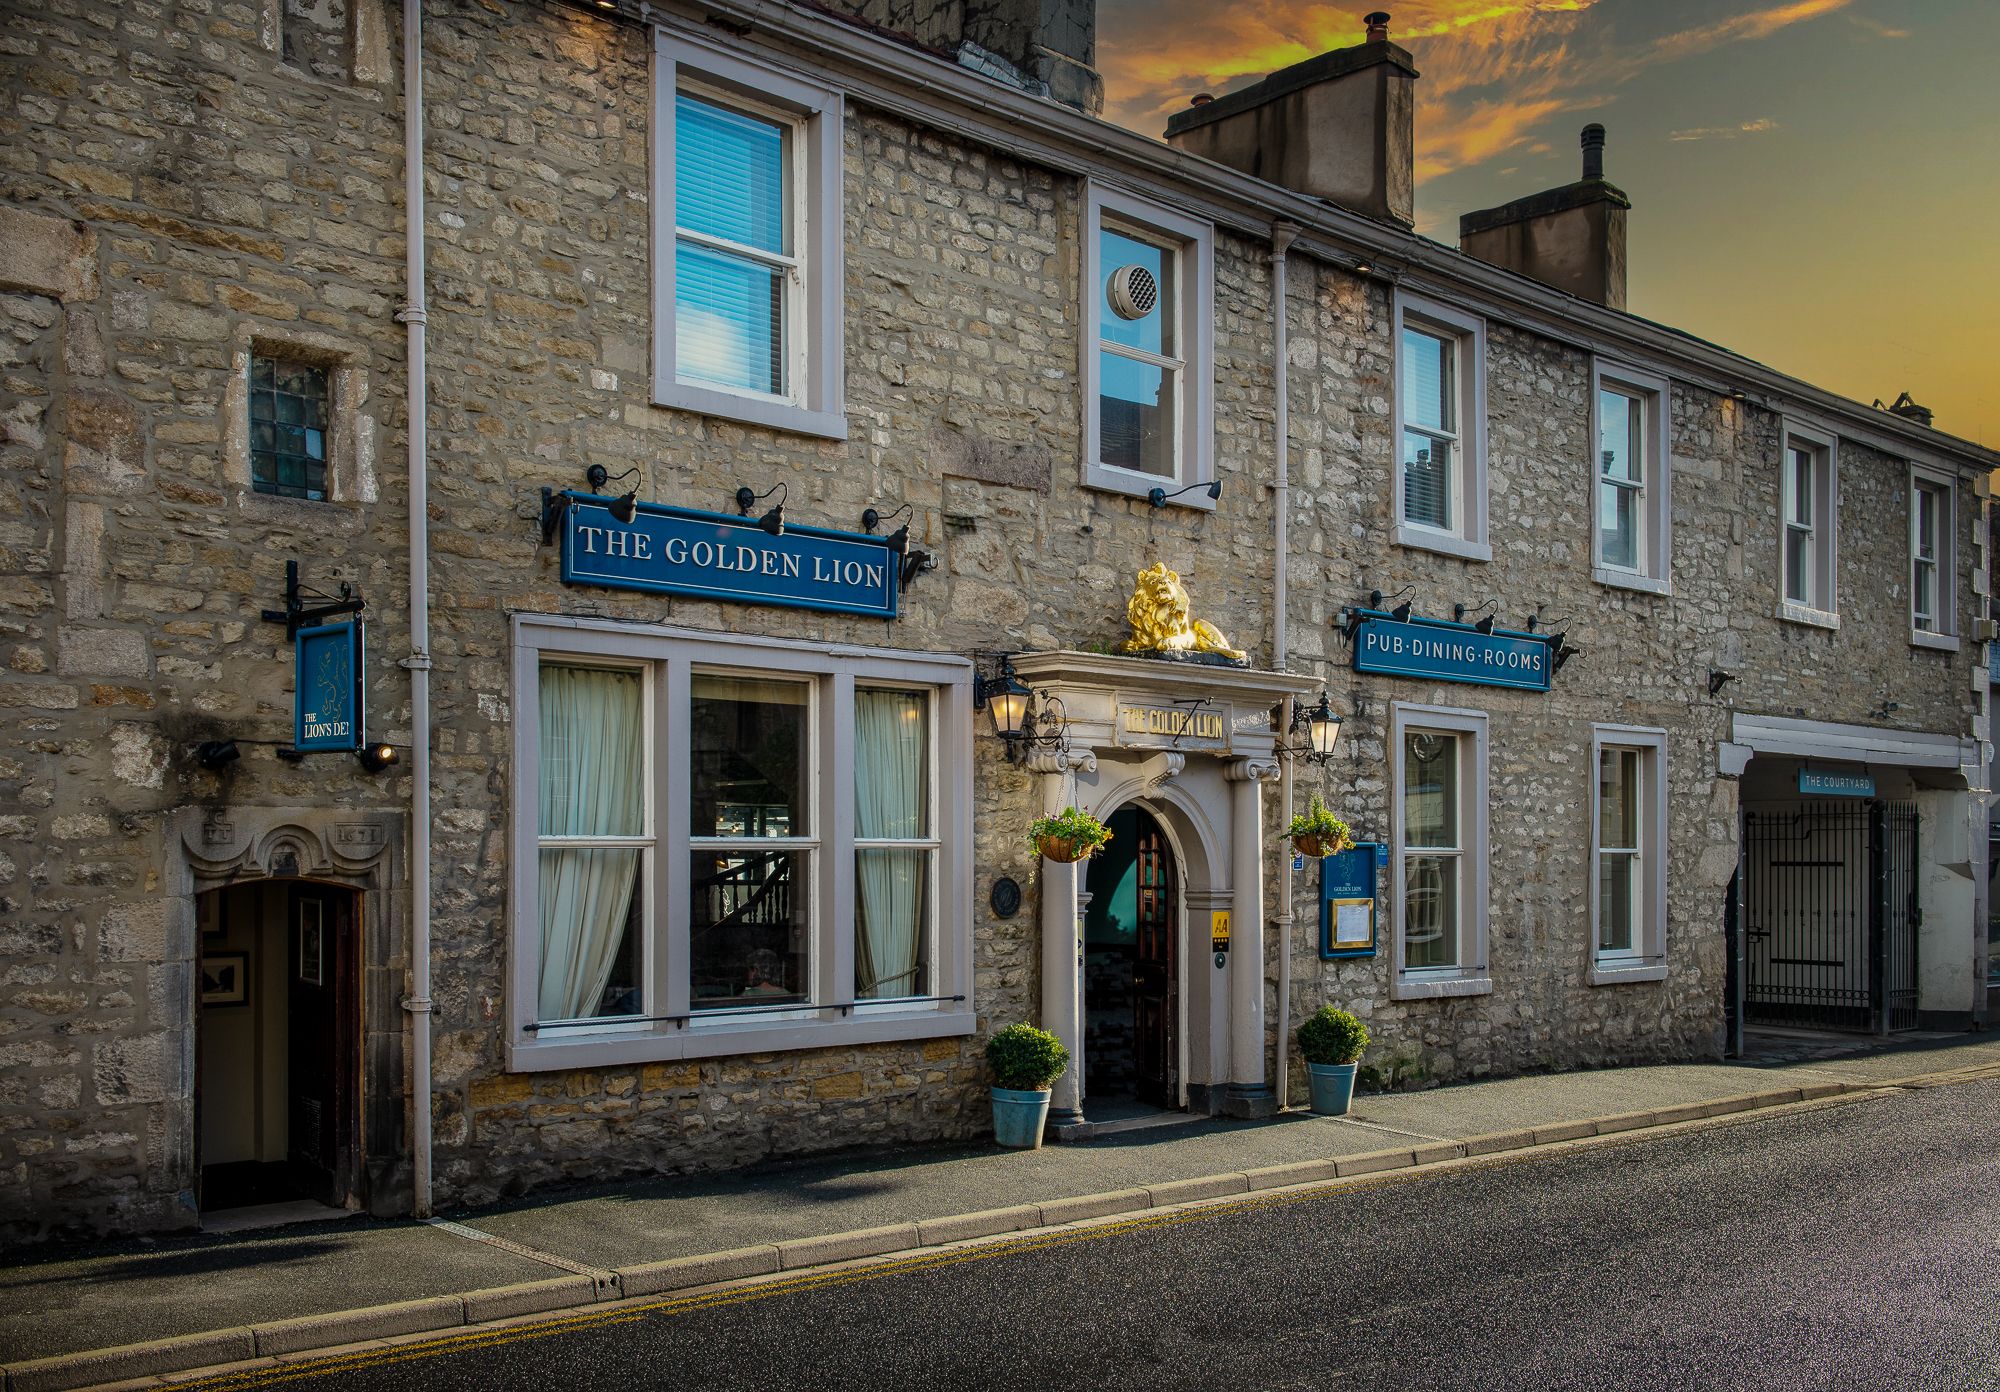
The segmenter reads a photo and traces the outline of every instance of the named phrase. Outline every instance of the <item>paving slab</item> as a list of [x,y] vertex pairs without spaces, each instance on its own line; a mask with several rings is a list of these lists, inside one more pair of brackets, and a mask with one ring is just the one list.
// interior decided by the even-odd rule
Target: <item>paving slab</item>
[[347,1310],[540,1280],[561,1274],[548,1265],[440,1232],[421,1223],[348,1221],[308,1228],[210,1237],[168,1238],[88,1255],[20,1259],[17,1253],[0,1264],[0,1363]]

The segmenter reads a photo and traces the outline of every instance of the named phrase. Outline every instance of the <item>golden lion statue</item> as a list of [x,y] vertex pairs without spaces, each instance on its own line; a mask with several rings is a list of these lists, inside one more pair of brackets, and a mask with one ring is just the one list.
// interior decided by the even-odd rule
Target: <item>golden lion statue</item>
[[1235,663],[1247,662],[1247,653],[1230,646],[1226,637],[1211,624],[1191,617],[1191,602],[1177,572],[1167,569],[1164,563],[1156,563],[1140,573],[1126,611],[1132,636],[1119,646],[1122,652],[1214,653]]

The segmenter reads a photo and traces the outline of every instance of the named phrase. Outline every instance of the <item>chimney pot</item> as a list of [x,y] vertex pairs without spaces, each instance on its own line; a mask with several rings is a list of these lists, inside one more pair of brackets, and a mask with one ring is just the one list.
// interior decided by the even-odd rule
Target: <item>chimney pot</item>
[[1581,135],[1583,158],[1582,179],[1587,180],[1600,180],[1604,178],[1604,168],[1603,155],[1606,138],[1605,128],[1601,124],[1591,123],[1583,128]]
[[1194,107],[1200,107],[1213,102],[1215,98],[1212,94],[1204,92],[1196,94],[1190,98],[1189,106]]
[[1388,12],[1377,11],[1368,14],[1363,18],[1366,26],[1365,37],[1366,42],[1375,42],[1386,41],[1389,36],[1389,24],[1391,17]]

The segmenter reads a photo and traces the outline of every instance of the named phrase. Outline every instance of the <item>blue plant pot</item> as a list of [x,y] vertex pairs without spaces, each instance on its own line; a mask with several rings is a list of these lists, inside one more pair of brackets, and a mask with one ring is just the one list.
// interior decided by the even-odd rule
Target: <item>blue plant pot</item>
[[1004,1147],[1026,1149],[1040,1148],[1051,1095],[1050,1090],[1028,1091],[992,1087],[991,1092],[996,1143]]
[[1329,1065],[1308,1063],[1312,1111],[1317,1114],[1335,1116],[1345,1115],[1350,1107],[1359,1064],[1354,1063]]

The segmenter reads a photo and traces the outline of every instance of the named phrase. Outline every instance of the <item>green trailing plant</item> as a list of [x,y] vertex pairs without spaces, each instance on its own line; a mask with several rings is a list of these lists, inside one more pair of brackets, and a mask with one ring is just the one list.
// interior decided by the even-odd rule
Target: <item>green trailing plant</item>
[[1058,815],[1037,817],[1030,825],[1027,836],[1034,849],[1048,859],[1061,863],[1071,863],[1092,855],[1113,838],[1110,830],[1096,818],[1071,806]]
[[1025,1023],[1017,1023],[999,1030],[986,1042],[986,1057],[997,1087],[1020,1091],[1040,1091],[1048,1089],[1069,1064],[1069,1051],[1053,1034]]
[[1355,1064],[1367,1048],[1369,1037],[1365,1025],[1348,1011],[1327,1004],[1298,1028],[1297,1037],[1302,1054],[1308,1063],[1322,1065]]
[[1353,840],[1350,827],[1327,808],[1316,792],[1311,797],[1307,808],[1293,817],[1287,829],[1287,834],[1301,853],[1321,858],[1336,854],[1352,846]]

